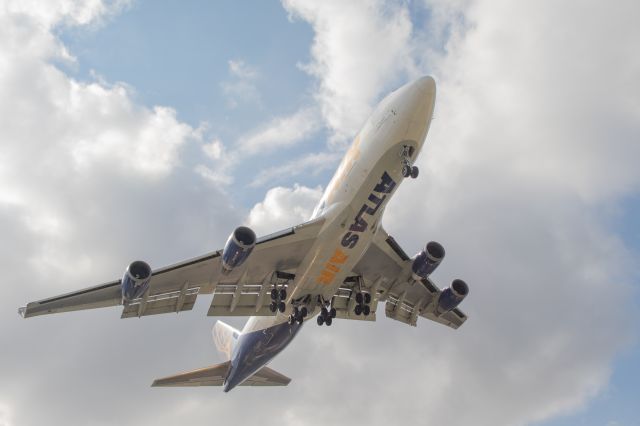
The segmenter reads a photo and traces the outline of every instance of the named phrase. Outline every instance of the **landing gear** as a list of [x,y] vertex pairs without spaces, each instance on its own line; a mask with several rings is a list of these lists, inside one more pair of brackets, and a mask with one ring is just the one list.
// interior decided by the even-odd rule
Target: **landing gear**
[[304,318],[308,315],[308,311],[306,306],[303,306],[299,309],[296,305],[293,309],[293,313],[289,316],[289,324],[292,325],[296,322],[299,324],[303,324]]
[[414,179],[418,177],[419,170],[416,166],[412,166],[411,161],[411,156],[413,152],[413,148],[409,146],[404,145],[400,154],[402,164],[402,168],[401,170],[402,176],[406,178],[410,177]]
[[335,308],[331,307],[330,302],[322,300],[319,296],[318,301],[321,305],[323,305],[317,318],[317,324],[321,327],[324,323],[328,326],[332,326],[332,320],[336,317],[337,313]]
[[270,293],[272,301],[270,305],[270,311],[275,314],[277,310],[279,313],[284,313],[286,309],[285,301],[287,294],[285,288],[276,289],[278,288],[273,288]]
[[358,316],[362,314],[362,315],[367,316],[371,313],[371,309],[369,305],[372,301],[372,297],[370,293],[366,293],[358,292],[355,296],[356,305],[354,309],[354,313]]

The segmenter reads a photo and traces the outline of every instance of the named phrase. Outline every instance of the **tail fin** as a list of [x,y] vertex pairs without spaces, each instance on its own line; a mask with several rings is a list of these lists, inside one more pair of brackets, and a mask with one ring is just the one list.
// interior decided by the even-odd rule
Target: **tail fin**
[[234,348],[240,333],[240,331],[225,323],[219,320],[215,324],[212,331],[213,339],[217,349],[224,358],[226,360],[230,360]]

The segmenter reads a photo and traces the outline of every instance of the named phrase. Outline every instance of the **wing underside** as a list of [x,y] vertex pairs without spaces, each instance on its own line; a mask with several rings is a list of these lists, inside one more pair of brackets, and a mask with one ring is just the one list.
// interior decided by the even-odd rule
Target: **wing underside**
[[362,277],[360,284],[363,290],[370,293],[374,302],[385,301],[385,313],[387,317],[413,326],[417,326],[417,319],[421,317],[437,322],[455,329],[462,325],[467,318],[465,314],[457,308],[440,315],[436,314],[436,307],[441,291],[429,278],[416,281],[411,278],[411,259],[402,249],[393,238],[380,228],[368,250],[353,270],[354,275]]
[[[215,294],[208,315],[272,315],[269,309],[270,298],[265,295],[275,286],[292,286],[296,269],[312,246],[323,223],[324,219],[317,219],[258,239],[250,258],[240,267],[227,274],[222,274],[221,259],[221,250],[153,271],[149,287],[143,296],[124,305],[121,318],[128,318],[191,310],[199,294]],[[30,303],[18,310],[24,318],[47,314],[122,305],[120,280],[115,280],[101,285]]]

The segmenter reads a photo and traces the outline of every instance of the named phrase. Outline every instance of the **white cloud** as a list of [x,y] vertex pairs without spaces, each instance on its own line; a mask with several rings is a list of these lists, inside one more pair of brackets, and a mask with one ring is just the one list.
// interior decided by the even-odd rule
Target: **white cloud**
[[212,160],[219,160],[222,156],[224,147],[221,141],[217,139],[213,139],[209,144],[203,144],[202,149],[205,155]]
[[226,168],[221,168],[213,169],[202,164],[198,164],[194,169],[197,174],[206,180],[217,186],[217,187],[230,185],[234,180],[232,176],[226,171]]
[[258,234],[267,234],[299,224],[309,219],[312,213],[314,208],[321,198],[322,190],[320,187],[310,188],[304,186],[296,185],[292,188],[276,187],[271,189],[267,192],[263,201],[255,205],[249,214],[248,221],[248,226],[252,227]]
[[241,79],[252,80],[256,79],[259,75],[256,69],[252,67],[247,64],[242,60],[237,59],[235,60],[229,60],[228,62],[229,70],[232,75],[237,77]]
[[230,108],[236,108],[243,104],[250,104],[261,105],[261,97],[257,87],[256,82],[260,75],[257,69],[247,64],[242,59],[228,60],[229,72],[231,76],[231,80],[221,83],[221,87],[227,98],[227,103]]
[[314,176],[326,170],[335,168],[341,155],[337,153],[312,153],[289,161],[283,164],[261,170],[250,184],[256,187],[268,185],[272,185],[280,181],[304,174],[308,176]]
[[311,24],[315,33],[312,49],[312,61],[303,68],[316,78],[320,86],[316,94],[326,124],[334,133],[333,140],[343,142],[353,137],[371,111],[373,101],[389,87],[389,82],[410,66],[409,47],[412,26],[407,9],[399,3],[384,4],[379,1],[333,1],[313,2],[301,0],[283,0],[283,5],[293,16],[302,18]]
[[307,138],[318,130],[319,126],[316,109],[311,108],[306,108],[298,111],[291,115],[283,117],[278,117],[269,122],[262,128],[250,134],[240,138],[238,150],[242,155],[255,155],[259,153],[269,152],[277,149],[288,147]]
[[0,403],[0,426],[12,426],[13,424],[11,420],[10,411],[9,407],[6,404]]

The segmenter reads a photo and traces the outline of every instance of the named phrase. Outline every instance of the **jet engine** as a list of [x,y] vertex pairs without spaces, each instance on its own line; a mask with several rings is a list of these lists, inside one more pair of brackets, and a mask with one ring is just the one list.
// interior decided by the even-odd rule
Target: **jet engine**
[[443,290],[442,291],[438,300],[437,307],[437,313],[442,314],[450,311],[457,307],[467,295],[469,291],[468,285],[463,280],[457,279],[452,282],[450,287]]
[[442,245],[433,241],[427,244],[424,251],[421,251],[415,258],[412,265],[412,278],[417,281],[425,279],[433,272],[443,259],[445,255],[445,251]]
[[251,253],[256,243],[256,236],[253,230],[247,227],[242,226],[235,229],[229,237],[223,250],[222,257],[222,262],[223,272],[227,273],[244,263]]
[[126,269],[123,277],[121,281],[121,285],[123,304],[129,302],[142,296],[147,289],[150,283],[152,271],[150,266],[146,262],[137,260],[131,263]]

